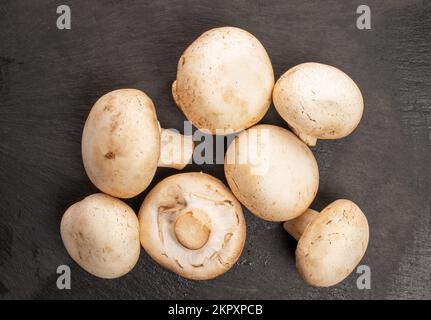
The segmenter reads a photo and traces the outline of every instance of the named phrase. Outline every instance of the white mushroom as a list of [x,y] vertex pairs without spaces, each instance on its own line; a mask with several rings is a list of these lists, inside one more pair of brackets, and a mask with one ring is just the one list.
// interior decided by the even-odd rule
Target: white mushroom
[[301,214],[310,206],[318,190],[319,178],[318,166],[313,154],[306,145],[288,130],[270,125],[257,125],[241,133],[228,148],[226,155],[224,168],[227,181],[235,196],[253,213],[263,219],[271,221],[284,221],[295,218]]
[[366,217],[357,205],[351,201],[347,200],[336,200],[319,213],[312,210],[308,210],[302,215],[297,218],[284,223],[284,228],[294,237],[299,240],[296,251],[296,264],[299,273],[308,284],[319,287],[326,287],[334,285],[342,281],[351,273],[361,260],[366,251],[369,239],[369,229]]
[[102,191],[113,196],[124,198],[130,198],[144,191],[151,181],[158,166],[164,167],[168,166],[179,169],[183,168],[190,160],[193,152],[193,137],[181,135],[167,130],[160,130],[153,102],[144,92],[133,89],[121,89],[109,93],[100,98],[93,107],[85,124],[82,140],[82,155],[85,169],[91,181]]
[[130,207],[116,198],[101,193],[89,196],[68,208],[62,218],[60,230],[63,242],[67,251],[75,262],[88,272],[98,277],[110,279],[122,276],[129,272],[135,265],[138,260],[140,252],[139,235],[139,223],[136,215]]
[[176,80],[173,84],[172,91],[175,102],[193,124],[201,130],[207,130],[214,134],[221,134],[241,131],[257,123],[266,113],[271,103],[271,96],[274,83],[274,75],[270,59],[262,44],[251,34],[241,29],[232,27],[222,27],[210,30],[204,33],[187,48],[179,60]]
[[175,175],[167,178],[158,184],[146,197],[139,212],[140,232],[141,244],[148,254],[157,262],[164,267],[186,278],[197,280],[211,279],[224,273],[230,269],[240,256],[245,242],[246,228],[241,206],[229,190],[217,179],[209,175],[201,173],[185,173]]
[[318,63],[303,63],[292,68],[282,75],[274,87],[273,96],[274,105],[279,113],[292,129],[303,141],[312,146],[316,144],[317,139],[337,139],[349,135],[358,125],[362,117],[364,105],[360,89],[350,77],[340,70],[334,67]]

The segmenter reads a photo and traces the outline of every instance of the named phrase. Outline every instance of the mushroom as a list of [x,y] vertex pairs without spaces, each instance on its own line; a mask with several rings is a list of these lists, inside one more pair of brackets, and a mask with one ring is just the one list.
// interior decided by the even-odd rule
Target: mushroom
[[319,173],[317,163],[313,154],[306,145],[288,130],[272,125],[257,125],[241,133],[231,144],[226,152],[224,168],[227,181],[231,189],[240,202],[246,206],[251,212],[263,219],[270,221],[284,221],[292,219],[303,213],[311,204],[317,193],[319,181]]
[[223,27],[210,30],[204,33],[187,48],[179,60],[176,80],[172,86],[172,94],[176,103],[190,121],[199,129],[215,134],[225,134],[241,131],[257,123],[266,113],[271,103],[271,97],[274,84],[274,75],[271,62],[266,51],[258,39],[246,31],[233,27]]
[[232,194],[222,182],[212,176],[202,173],[184,173],[168,177],[159,183],[146,197],[139,212],[140,234],[141,243],[146,252],[159,264],[185,278],[196,280],[212,279],[228,271],[238,259],[243,249],[246,233],[246,227],[241,206]]
[[160,129],[153,102],[144,92],[133,89],[121,89],[109,93],[100,98],[93,107],[86,121],[82,138],[82,155],[85,169],[91,181],[103,192],[119,198],[130,198],[144,191],[151,181],[158,166],[163,167],[170,167],[181,169],[190,161],[193,151],[193,141],[191,136],[184,136],[169,130]]
[[298,271],[301,276],[308,284],[319,287],[326,287],[335,285],[345,279],[354,269],[358,264],[364,255],[369,241],[369,229],[367,219],[359,207],[351,201],[342,199],[332,203],[319,213],[310,209],[297,218],[286,222],[283,225],[286,231],[290,233],[295,239],[299,240],[296,251],[296,263]]
[[122,201],[107,195],[101,193],[91,195],[69,207],[62,217],[60,231],[65,248],[74,261],[78,263],[84,270],[100,278],[111,279],[121,277],[130,271],[136,264],[140,255],[139,232],[139,225],[137,217],[134,211]]
[[360,89],[350,77],[340,70],[332,66],[318,63],[303,63],[292,68],[282,75],[275,85],[273,93],[273,100],[277,111],[299,137],[306,143],[313,147],[318,139],[337,139],[349,135],[358,125],[362,117],[364,104]]

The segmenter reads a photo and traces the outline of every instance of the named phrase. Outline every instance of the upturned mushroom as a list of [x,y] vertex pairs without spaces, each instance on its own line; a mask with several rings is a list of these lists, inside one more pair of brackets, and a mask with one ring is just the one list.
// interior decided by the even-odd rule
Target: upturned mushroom
[[304,212],[304,214],[295,219],[285,222],[283,225],[286,231],[290,233],[295,239],[299,240],[296,251],[296,263],[298,271],[301,276],[308,284],[318,287],[326,287],[335,285],[345,279],[354,269],[360,262],[366,251],[369,239],[369,227],[366,217],[357,205],[351,201],[347,200],[337,200],[329,205],[319,213],[311,209]]
[[119,198],[130,198],[144,191],[151,181],[158,167],[170,167],[181,169],[190,161],[193,153],[193,140],[191,136],[184,136],[169,130],[160,129],[153,102],[144,92],[133,89],[121,89],[109,93],[100,98],[93,107],[86,121],[82,138],[82,155],[85,169],[91,181],[103,192]]
[[346,74],[333,66],[317,63],[303,63],[292,68],[282,75],[274,86],[273,97],[275,108],[296,134],[306,143],[313,147],[318,139],[337,139],[349,135],[358,125],[362,117],[364,105],[361,91],[353,80]]
[[226,152],[224,168],[227,181],[231,189],[240,202],[256,215],[261,218],[270,221],[284,221],[295,218],[304,212],[311,204],[317,193],[319,181],[319,173],[317,163],[313,154],[306,145],[288,130],[272,125],[257,125],[241,133],[231,144]]
[[266,113],[271,103],[271,97],[274,84],[274,75],[270,58],[261,43],[251,34],[241,29],[233,27],[222,27],[207,31],[194,41],[185,51],[179,60],[176,80],[172,86],[172,94],[176,103],[186,116],[197,128],[216,134],[223,134],[237,132],[256,124]]
[[232,194],[221,181],[209,175],[201,173],[185,173],[171,176],[163,180],[152,189],[145,199],[139,212],[140,232],[141,243],[146,252],[159,264],[185,278],[197,280],[202,280],[214,278],[228,271],[238,259],[243,249],[246,233],[246,228],[241,206]]
[[134,267],[138,260],[140,254],[139,233],[139,225],[137,217],[134,211],[122,201],[102,193],[89,196],[68,208],[62,217],[60,231],[65,248],[74,261],[80,265],[86,271],[98,277],[108,279],[117,278],[126,274]]

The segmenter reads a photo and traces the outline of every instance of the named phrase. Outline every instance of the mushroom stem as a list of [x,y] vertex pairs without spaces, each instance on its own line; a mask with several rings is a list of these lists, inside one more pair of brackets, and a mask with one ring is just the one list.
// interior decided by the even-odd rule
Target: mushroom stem
[[283,224],[284,229],[292,236],[293,236],[298,242],[301,237],[303,233],[306,228],[316,217],[319,212],[309,208],[303,214],[296,218],[285,222]]
[[201,212],[192,212],[190,211],[178,217],[176,221],[174,226],[174,230],[177,240],[185,247],[191,250],[196,250],[202,248],[208,241],[211,231],[211,225],[210,221],[208,217],[205,213]]
[[161,143],[160,156],[158,164],[159,167],[165,167],[174,168],[180,170],[184,168],[191,160],[193,154],[194,144],[192,136],[188,136],[182,135],[174,131],[165,129],[161,129]]
[[291,129],[306,145],[311,146],[315,146],[317,142],[317,138],[313,136],[308,135],[300,131],[292,126],[290,126]]

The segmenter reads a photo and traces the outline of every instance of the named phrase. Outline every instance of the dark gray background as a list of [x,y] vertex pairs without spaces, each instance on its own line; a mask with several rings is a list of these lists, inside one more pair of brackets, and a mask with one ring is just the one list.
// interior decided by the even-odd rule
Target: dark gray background
[[[1,0],[0,8],[0,298],[133,298],[179,299],[204,298],[323,299],[431,298],[431,168],[431,1],[366,1],[372,12],[372,30],[362,31],[356,28],[356,8],[363,1],[211,1],[168,1],[108,0],[30,1]],[[296,272],[294,255],[295,243],[278,224],[262,221],[245,211],[248,228],[246,247],[237,265],[226,274],[213,281],[195,282],[182,279],[156,265],[142,249],[140,260],[132,272],[120,279],[108,281],[91,276],[77,266],[66,253],[59,236],[59,224],[62,214],[69,205],[98,190],[87,179],[81,160],[80,141],[84,122],[91,107],[98,97],[112,89],[131,87],[144,90],[155,102],[159,119],[164,127],[182,129],[184,117],[175,106],[170,93],[170,86],[175,77],[177,61],[185,47],[201,33],[211,28],[226,25],[242,27],[257,36],[268,50],[277,77],[289,68],[301,62],[314,61],[335,65],[349,74],[361,88],[365,101],[365,113],[359,128],[347,138],[335,141],[320,141],[314,150],[321,172],[320,190],[313,207],[320,209],[335,199],[347,198],[356,202],[368,216],[371,231],[369,248],[362,262],[370,266],[372,273],[372,290],[357,290],[355,273],[334,288],[318,289],[305,285]],[[72,31],[61,31],[56,28],[56,6],[65,3],[72,8]],[[61,264],[70,265],[72,270],[72,291],[59,291],[56,287],[56,267]],[[188,171],[204,171],[225,180],[222,165],[190,165]],[[287,127],[272,107],[262,122]],[[176,171],[164,169],[158,171],[152,185]],[[128,202],[137,210],[145,193]]]

